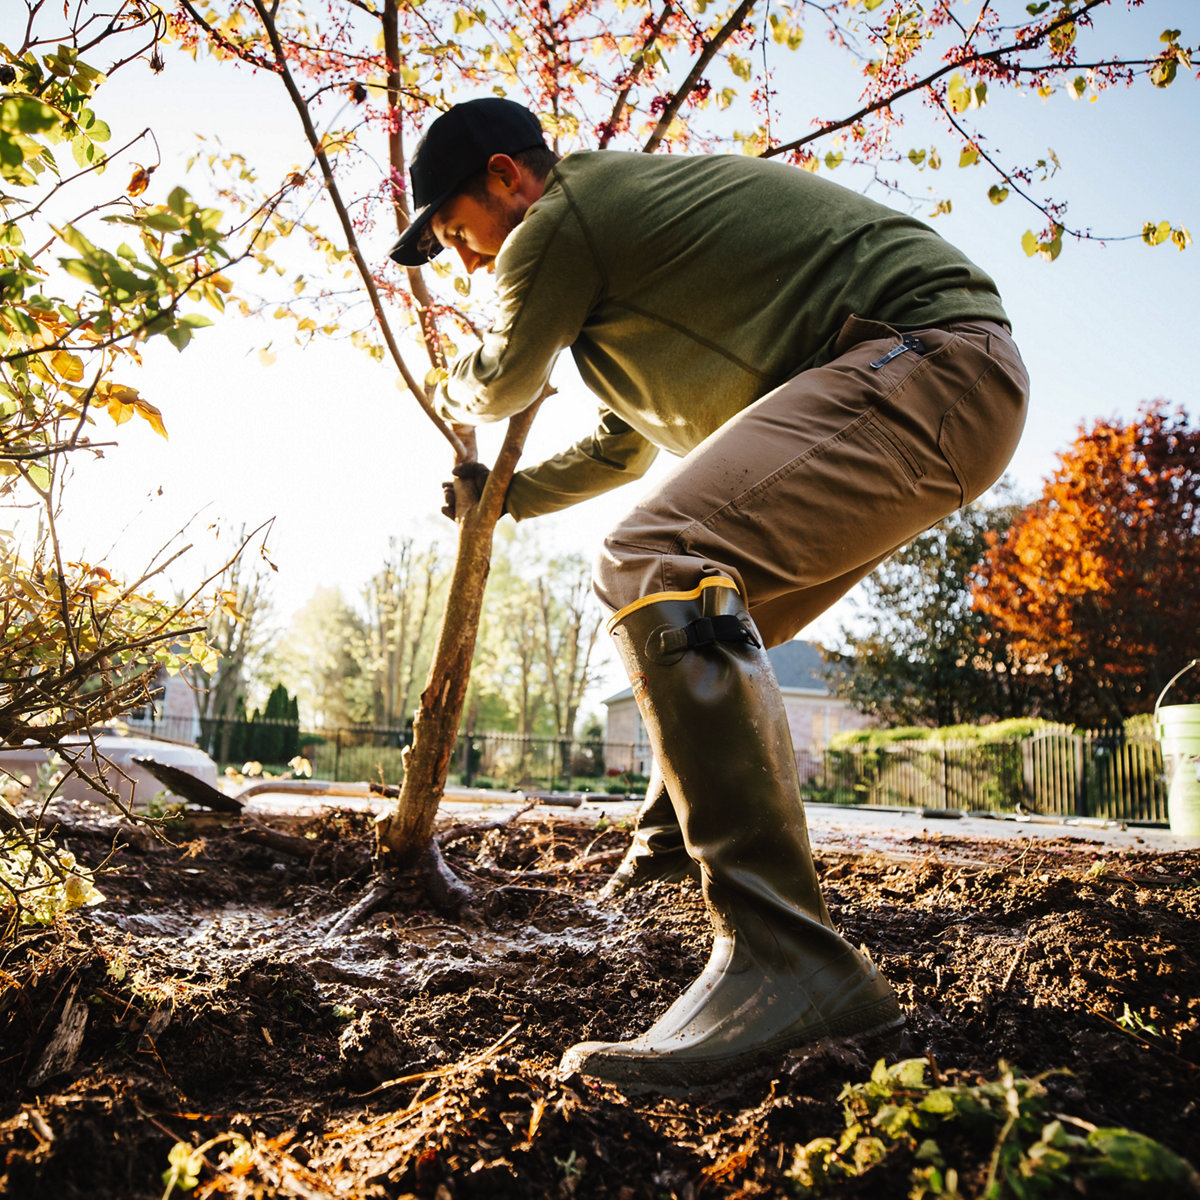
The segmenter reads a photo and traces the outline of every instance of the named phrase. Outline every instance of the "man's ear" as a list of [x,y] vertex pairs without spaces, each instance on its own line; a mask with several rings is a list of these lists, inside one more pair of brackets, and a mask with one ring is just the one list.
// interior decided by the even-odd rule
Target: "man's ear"
[[517,161],[505,154],[498,153],[491,156],[488,162],[487,169],[489,180],[494,184],[494,189],[521,202],[522,211],[541,197],[545,188],[545,180],[536,173],[523,168]]
[[487,168],[489,177],[501,185],[506,192],[514,193],[520,190],[524,173],[518,163],[506,154],[498,153],[491,156],[488,161]]

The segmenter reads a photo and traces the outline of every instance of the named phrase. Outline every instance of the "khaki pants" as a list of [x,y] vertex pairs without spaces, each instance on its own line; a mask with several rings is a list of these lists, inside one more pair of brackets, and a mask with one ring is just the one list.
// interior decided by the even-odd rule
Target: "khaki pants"
[[888,326],[852,317],[840,332],[834,361],[799,374],[736,416],[685,457],[606,538],[593,580],[598,598],[614,612],[648,594],[693,589],[702,577],[718,574],[735,580],[768,647],[789,640],[898,548],[980,494],[999,478],[1017,446],[1024,420],[1029,378],[1005,325],[990,321],[961,322],[913,332],[925,349],[895,353],[902,336]]

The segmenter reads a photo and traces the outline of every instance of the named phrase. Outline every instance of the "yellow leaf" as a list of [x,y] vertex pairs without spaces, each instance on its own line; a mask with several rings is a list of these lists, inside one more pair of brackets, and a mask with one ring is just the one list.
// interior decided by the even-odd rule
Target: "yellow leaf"
[[115,425],[120,425],[128,421],[132,417],[133,411],[132,405],[124,404],[119,399],[113,398],[107,402],[107,410]]
[[72,382],[79,382],[83,377],[84,372],[82,360],[77,356],[62,350],[58,350],[51,357],[51,364],[54,370],[62,379]]
[[263,366],[270,366],[274,364],[277,358],[275,354],[265,347],[258,350],[258,359]]
[[166,439],[168,435],[162,420],[160,410],[146,401],[138,399],[132,406],[143,419],[147,421],[154,430],[162,437]]

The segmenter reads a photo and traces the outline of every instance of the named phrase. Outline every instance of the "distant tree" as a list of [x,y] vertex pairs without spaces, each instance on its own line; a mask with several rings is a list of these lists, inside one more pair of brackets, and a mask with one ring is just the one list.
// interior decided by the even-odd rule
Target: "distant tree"
[[990,508],[975,502],[913,540],[879,568],[865,581],[864,619],[842,629],[842,639],[853,658],[853,670],[829,671],[830,688],[858,709],[890,725],[949,725],[1022,715],[1025,699],[1013,686],[1017,679],[1007,670],[1003,645],[994,635],[987,616],[972,606],[972,576],[988,547],[988,536],[1007,530],[1019,507],[1007,502]]
[[552,725],[548,719],[545,662],[536,584],[529,582],[547,570],[526,530],[501,529],[498,533],[489,582],[489,606],[484,612],[472,672],[479,709],[496,713],[495,699],[501,701],[504,715],[500,728],[511,729],[522,736],[550,732]]
[[[224,573],[221,582],[227,602],[209,612],[206,623],[206,641],[216,655],[192,666],[187,674],[196,688],[197,710],[203,726],[208,732],[209,751],[221,762],[233,758],[228,740],[230,724],[234,719],[237,699],[245,693],[258,670],[272,635],[269,625],[271,615],[270,572],[265,559],[255,559],[239,554]],[[243,529],[240,541],[245,544],[247,535]]]
[[472,675],[470,707],[477,711],[477,720],[492,717],[493,728],[510,729],[522,734],[544,734],[571,741],[582,697],[594,679],[596,646],[603,618],[599,606],[591,595],[589,565],[580,554],[547,555],[527,526],[502,528],[498,535],[489,586],[490,602],[483,619]]
[[573,554],[552,559],[547,571],[537,576],[537,598],[548,694],[555,732],[560,744],[562,774],[570,776],[570,747],[582,698],[593,677],[593,656],[604,619],[601,609],[592,595],[589,564],[581,555]]
[[246,734],[246,744],[243,755],[247,759],[277,766],[288,762],[299,753],[298,699],[289,695],[286,685],[279,683],[272,689],[261,713],[256,710],[251,716]]
[[1156,695],[1176,671],[1200,653],[1200,433],[1181,408],[1170,414],[1162,400],[1144,405],[1135,421],[1099,420],[1063,453],[1039,500],[1020,514],[1006,533],[995,532],[973,586],[977,611],[989,618],[1011,643],[1019,672],[1044,695],[1046,708],[1059,718],[1082,724],[1113,723],[1152,708]]
[[371,686],[371,719],[378,725],[390,725],[411,718],[419,668],[427,667],[432,651],[434,624],[445,589],[446,571],[440,548],[434,542],[419,550],[411,537],[391,538],[383,564],[361,592],[366,609],[360,653],[361,667]]
[[370,680],[365,677],[355,651],[363,639],[363,620],[346,601],[338,588],[317,588],[306,605],[295,614],[278,647],[275,660],[281,680],[299,697],[306,724],[318,728],[335,728],[370,720]]

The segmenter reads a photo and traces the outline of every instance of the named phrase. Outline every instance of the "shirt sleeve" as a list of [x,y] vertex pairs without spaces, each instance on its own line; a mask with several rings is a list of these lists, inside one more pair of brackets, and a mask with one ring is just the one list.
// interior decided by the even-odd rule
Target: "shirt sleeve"
[[555,512],[641,477],[655,459],[659,449],[610,410],[602,409],[601,420],[593,433],[564,452],[515,474],[505,499],[505,510],[518,521]]
[[504,419],[524,410],[540,395],[559,353],[575,341],[601,293],[600,273],[577,218],[561,187],[556,187],[531,207],[518,227],[508,236],[496,260],[496,296],[494,317],[478,348],[454,361],[447,380],[439,387],[435,405],[442,416],[454,423],[468,425]]

